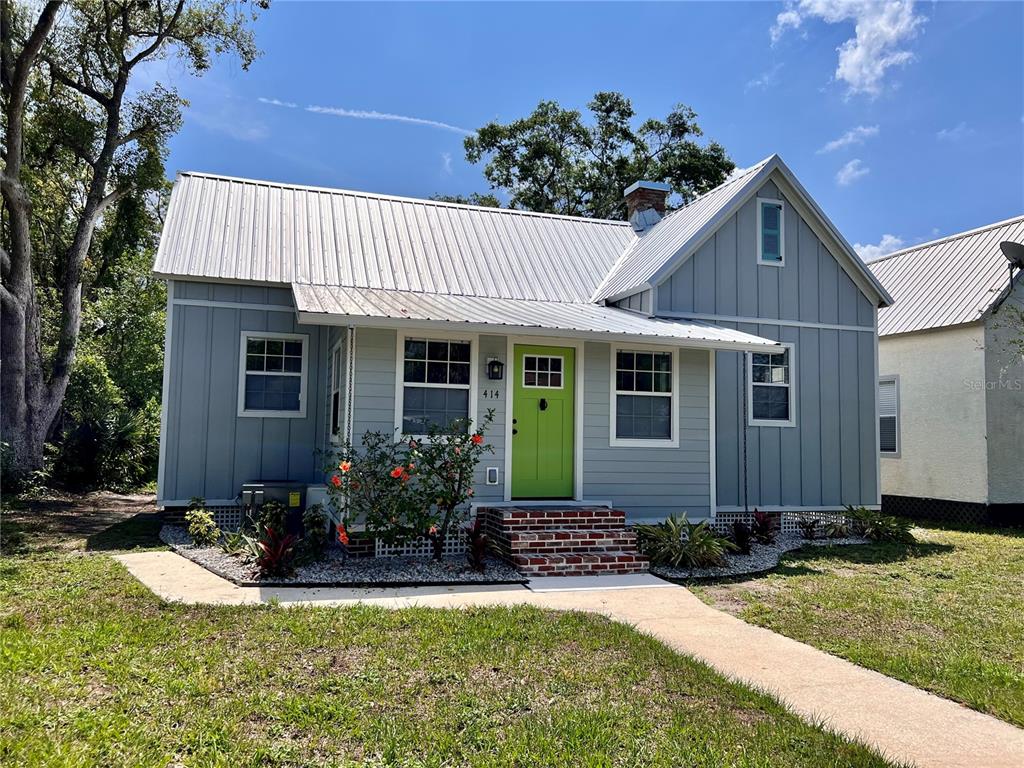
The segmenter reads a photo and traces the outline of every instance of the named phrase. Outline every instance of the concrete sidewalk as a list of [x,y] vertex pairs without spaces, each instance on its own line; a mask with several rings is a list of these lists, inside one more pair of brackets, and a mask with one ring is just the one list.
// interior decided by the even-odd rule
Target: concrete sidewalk
[[722,673],[773,695],[801,717],[870,745],[892,759],[928,768],[1021,768],[1024,764],[1024,730],[820,651],[707,606],[687,590],[650,577],[604,577],[607,589],[590,580],[575,582],[572,576],[533,581],[536,590],[518,586],[465,586],[388,589],[310,589],[238,587],[172,552],[143,552],[116,557],[144,584],[165,600],[195,603],[250,604],[275,599],[286,605],[342,606],[360,602],[394,609],[416,605],[443,608],[475,606],[528,604],[547,609],[593,611],[636,627],[682,653],[699,658]]

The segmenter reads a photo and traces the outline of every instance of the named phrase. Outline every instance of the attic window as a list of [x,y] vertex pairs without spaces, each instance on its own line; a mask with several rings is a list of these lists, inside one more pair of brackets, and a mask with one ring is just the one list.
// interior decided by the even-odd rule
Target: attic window
[[758,263],[776,266],[782,266],[784,262],[784,203],[778,200],[758,199]]

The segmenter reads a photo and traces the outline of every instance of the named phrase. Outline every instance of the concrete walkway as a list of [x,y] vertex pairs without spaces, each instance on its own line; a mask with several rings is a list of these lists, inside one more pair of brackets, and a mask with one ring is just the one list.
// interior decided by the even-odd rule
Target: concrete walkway
[[1024,764],[1024,730],[761,628],[755,627],[703,603],[687,590],[649,576],[584,578],[562,577],[534,580],[529,588],[515,586],[445,587],[386,589],[311,589],[238,587],[172,552],[145,552],[117,556],[127,569],[160,597],[173,601],[220,604],[251,604],[276,599],[285,605],[343,606],[359,602],[392,608],[416,605],[443,608],[490,605],[528,604],[547,609],[592,611],[633,626],[683,653],[701,659],[722,673],[773,695],[801,717],[870,745],[891,759],[927,768],[1021,768]]

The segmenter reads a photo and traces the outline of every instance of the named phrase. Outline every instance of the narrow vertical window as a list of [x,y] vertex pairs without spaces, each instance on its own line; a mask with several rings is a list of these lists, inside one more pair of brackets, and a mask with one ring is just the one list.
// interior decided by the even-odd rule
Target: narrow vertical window
[[882,455],[899,456],[899,404],[898,381],[895,377],[887,377],[879,380],[879,450]]
[[758,259],[760,263],[780,266],[784,263],[784,228],[783,205],[781,201],[758,199],[758,228],[759,232],[758,247]]
[[341,389],[342,359],[341,344],[337,344],[332,350],[330,368],[330,438],[332,442],[339,442],[341,438]]

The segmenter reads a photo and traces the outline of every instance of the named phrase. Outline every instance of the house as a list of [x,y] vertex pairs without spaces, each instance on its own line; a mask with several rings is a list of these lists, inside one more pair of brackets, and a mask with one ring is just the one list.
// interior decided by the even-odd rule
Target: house
[[1012,339],[1024,337],[1024,328],[1014,327],[1012,307],[1024,308],[1024,279],[1012,273],[999,245],[1005,241],[1024,243],[1024,215],[903,250],[869,263],[872,271],[896,298],[896,304],[879,312],[881,476],[884,508],[894,513],[935,516],[971,522],[1024,521],[1024,360]]
[[891,298],[777,155],[771,156],[675,211],[666,212],[667,186],[641,181],[625,191],[631,221],[593,220],[191,173],[178,175],[153,270],[168,283],[167,330],[158,500],[161,507],[176,508],[199,495],[211,505],[233,506],[244,483],[258,481],[316,485],[324,483],[322,452],[343,439],[357,443],[366,430],[420,434],[430,422],[495,413],[487,438],[496,452],[479,469],[475,498],[488,506],[536,501],[614,506],[635,522],[686,511],[693,518],[726,518],[748,509],[836,511],[849,504],[879,507],[876,316]]

